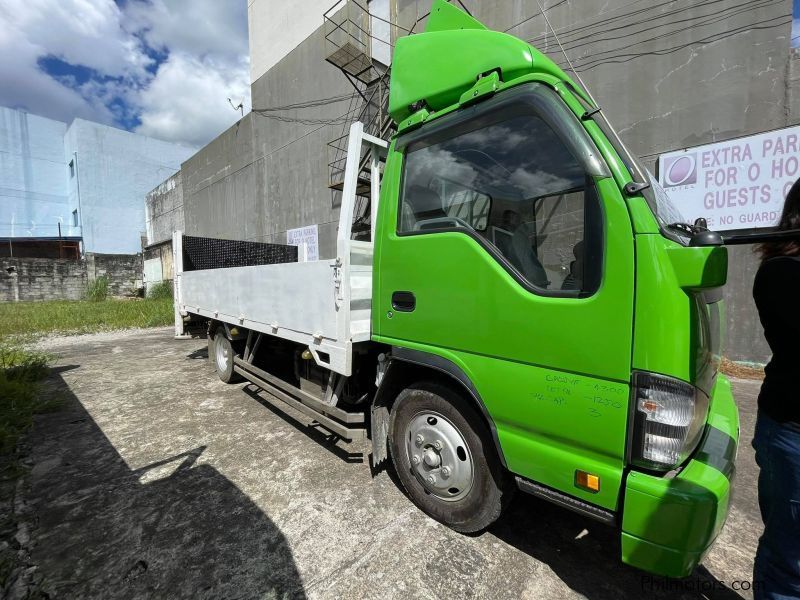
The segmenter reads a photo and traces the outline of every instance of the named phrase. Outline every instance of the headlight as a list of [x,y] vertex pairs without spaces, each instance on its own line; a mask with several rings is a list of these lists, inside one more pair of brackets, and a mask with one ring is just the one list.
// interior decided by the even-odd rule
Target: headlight
[[634,407],[631,458],[633,463],[649,469],[668,470],[680,465],[697,446],[704,429],[708,411],[708,397],[693,386],[683,381],[652,373],[636,372],[634,376]]

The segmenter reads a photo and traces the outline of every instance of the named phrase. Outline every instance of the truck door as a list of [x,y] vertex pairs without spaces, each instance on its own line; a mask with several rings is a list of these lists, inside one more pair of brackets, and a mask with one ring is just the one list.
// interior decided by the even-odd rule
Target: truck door
[[[624,464],[631,358],[634,281],[633,233],[624,200],[586,129],[552,89],[540,83],[529,83],[499,94],[492,99],[441,118],[399,137],[388,160],[377,233],[373,325],[375,340],[443,357],[456,364],[472,381],[494,423],[507,466],[512,472],[608,508],[615,508]],[[576,471],[585,471],[600,477],[600,490],[576,488]]]

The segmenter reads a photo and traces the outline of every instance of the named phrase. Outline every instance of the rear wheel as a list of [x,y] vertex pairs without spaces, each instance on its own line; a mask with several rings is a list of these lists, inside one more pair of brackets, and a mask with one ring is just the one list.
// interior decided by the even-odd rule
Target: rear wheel
[[219,377],[224,383],[232,383],[243,380],[241,376],[233,371],[234,363],[234,357],[236,353],[231,342],[226,336],[223,330],[218,330],[213,339],[213,358],[216,370]]
[[402,484],[414,503],[430,516],[459,532],[470,533],[485,529],[499,517],[513,490],[508,484],[508,478],[501,465],[488,429],[476,411],[456,391],[437,383],[427,382],[414,385],[400,393],[392,409],[389,433],[392,459]]

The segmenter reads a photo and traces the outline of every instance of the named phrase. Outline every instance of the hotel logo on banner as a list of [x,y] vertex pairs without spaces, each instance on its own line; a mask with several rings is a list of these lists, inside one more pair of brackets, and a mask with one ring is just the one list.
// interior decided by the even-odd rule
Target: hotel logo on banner
[[686,219],[691,222],[700,217],[706,218],[711,229],[728,230],[772,227],[778,223],[787,191],[800,175],[800,126],[784,129],[661,155],[659,159],[659,181]]

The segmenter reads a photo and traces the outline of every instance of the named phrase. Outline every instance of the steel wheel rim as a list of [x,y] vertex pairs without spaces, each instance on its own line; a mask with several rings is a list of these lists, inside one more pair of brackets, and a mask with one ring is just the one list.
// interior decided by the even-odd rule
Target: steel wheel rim
[[215,353],[217,365],[218,369],[222,372],[226,371],[228,366],[228,360],[229,358],[227,349],[222,341],[218,341],[215,345]]
[[406,427],[405,438],[407,455],[411,471],[428,493],[446,501],[458,501],[469,493],[474,482],[474,463],[470,449],[463,435],[453,423],[441,414],[434,411],[424,411],[415,414]]

